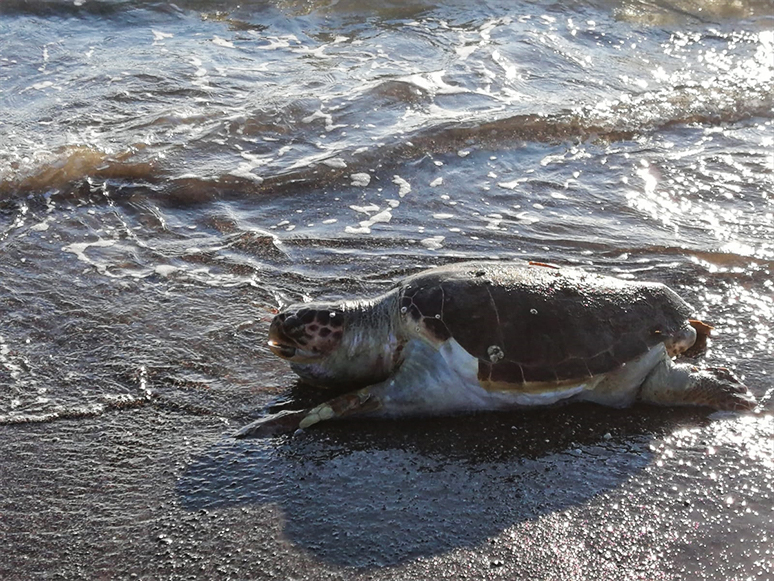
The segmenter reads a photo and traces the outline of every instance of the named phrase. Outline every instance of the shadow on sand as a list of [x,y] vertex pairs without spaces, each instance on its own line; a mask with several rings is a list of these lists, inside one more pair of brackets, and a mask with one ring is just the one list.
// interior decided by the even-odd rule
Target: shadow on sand
[[706,415],[692,410],[668,410],[643,406],[623,411],[587,405],[574,405],[567,408],[422,420],[336,422],[291,437],[257,440],[224,440],[193,461],[178,481],[177,491],[187,511],[254,505],[275,505],[283,511],[285,537],[328,563],[361,568],[388,566],[482,543],[517,523],[580,504],[621,484],[652,461],[648,444],[653,436],[676,425],[700,421]]

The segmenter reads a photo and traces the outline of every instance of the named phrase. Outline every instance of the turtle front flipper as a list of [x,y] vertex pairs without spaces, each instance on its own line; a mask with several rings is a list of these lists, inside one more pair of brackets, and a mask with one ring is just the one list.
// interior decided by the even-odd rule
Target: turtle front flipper
[[309,410],[284,410],[279,412],[259,419],[245,426],[235,433],[234,437],[239,439],[249,437],[267,437],[292,432],[299,428],[299,424],[306,416]]
[[256,437],[267,437],[292,432],[298,429],[305,429],[322,421],[341,418],[356,414],[364,414],[378,410],[381,405],[379,399],[371,394],[368,387],[360,390],[341,395],[311,409],[295,410],[286,410],[258,419],[239,430],[234,436],[235,438]]
[[322,421],[341,418],[356,414],[363,414],[376,411],[381,407],[381,403],[379,399],[371,394],[369,388],[365,388],[357,391],[348,393],[330,400],[310,410],[299,424],[299,428],[305,429]]
[[640,399],[647,402],[663,405],[692,405],[709,407],[721,411],[753,411],[758,404],[756,398],[742,382],[728,369],[719,367],[699,368],[689,364],[673,364],[669,358],[664,358],[650,373],[640,389]]

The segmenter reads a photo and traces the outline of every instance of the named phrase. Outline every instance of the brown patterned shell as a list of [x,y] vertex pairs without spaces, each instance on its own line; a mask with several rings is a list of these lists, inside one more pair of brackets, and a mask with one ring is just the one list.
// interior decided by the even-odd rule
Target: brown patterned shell
[[682,328],[693,311],[677,294],[663,284],[635,282],[586,273],[575,269],[523,263],[468,262],[438,268],[409,277],[400,284],[401,309],[405,316],[420,323],[437,340],[442,341],[452,337],[468,352],[479,359],[479,378],[484,381],[520,384],[527,382],[551,382],[578,379],[610,371],[644,353]]

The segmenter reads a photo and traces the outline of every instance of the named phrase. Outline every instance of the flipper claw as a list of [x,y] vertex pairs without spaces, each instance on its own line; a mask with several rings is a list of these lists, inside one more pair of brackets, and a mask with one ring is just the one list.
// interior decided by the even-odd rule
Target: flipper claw
[[334,417],[334,412],[327,404],[323,404],[312,409],[299,423],[299,428],[305,429],[317,423]]

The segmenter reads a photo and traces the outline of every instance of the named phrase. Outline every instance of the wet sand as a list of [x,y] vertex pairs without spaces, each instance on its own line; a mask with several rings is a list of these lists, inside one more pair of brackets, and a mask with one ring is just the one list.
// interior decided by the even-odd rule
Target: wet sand
[[771,550],[773,477],[770,460],[774,427],[771,416],[709,418],[700,410],[667,410],[643,406],[621,411],[583,405],[549,410],[426,420],[343,422],[290,437],[262,440],[232,440],[237,423],[147,406],[83,419],[2,427],[0,578],[11,580],[44,579],[611,579],[766,579],[774,575]]

